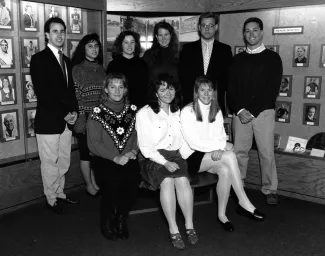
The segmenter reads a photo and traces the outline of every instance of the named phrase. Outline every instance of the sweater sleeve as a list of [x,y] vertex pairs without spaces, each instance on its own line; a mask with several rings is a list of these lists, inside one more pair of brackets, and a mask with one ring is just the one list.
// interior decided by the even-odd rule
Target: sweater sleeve
[[78,65],[73,67],[72,73],[75,89],[76,97],[78,102],[79,110],[79,115],[84,114],[85,114],[84,109],[84,104],[85,106],[84,100],[82,96],[83,86],[82,72],[81,68]]

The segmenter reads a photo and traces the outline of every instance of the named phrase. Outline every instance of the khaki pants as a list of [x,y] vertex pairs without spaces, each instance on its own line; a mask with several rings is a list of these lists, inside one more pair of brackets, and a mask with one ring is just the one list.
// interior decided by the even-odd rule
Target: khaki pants
[[36,134],[37,141],[39,154],[41,162],[41,173],[45,195],[49,204],[52,205],[56,202],[56,198],[67,198],[63,191],[65,183],[65,174],[68,170],[70,165],[71,151],[71,141],[72,133],[67,127],[62,134]]
[[254,135],[258,149],[258,153],[260,161],[262,180],[262,193],[265,194],[276,192],[278,184],[277,172],[274,155],[274,140],[275,118],[275,112],[273,109],[269,109],[262,112],[248,124],[242,124],[238,116],[234,116],[233,121],[234,147],[241,173],[242,179],[246,178],[247,167],[249,158],[248,154],[252,145],[253,137]]

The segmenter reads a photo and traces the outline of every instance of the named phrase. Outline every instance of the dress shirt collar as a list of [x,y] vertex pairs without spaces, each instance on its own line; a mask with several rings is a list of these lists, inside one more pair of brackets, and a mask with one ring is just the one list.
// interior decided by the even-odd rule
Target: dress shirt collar
[[59,53],[58,53],[60,49],[62,52],[62,48],[58,49],[49,43],[47,45],[59,61]]
[[246,48],[246,52],[249,54],[255,54],[260,53],[266,49],[263,43],[262,42],[261,46],[253,50],[250,50],[247,46]]
[[207,41],[202,38],[201,39],[201,44],[206,46],[207,45],[212,46],[214,42],[214,39],[213,39],[209,41]]

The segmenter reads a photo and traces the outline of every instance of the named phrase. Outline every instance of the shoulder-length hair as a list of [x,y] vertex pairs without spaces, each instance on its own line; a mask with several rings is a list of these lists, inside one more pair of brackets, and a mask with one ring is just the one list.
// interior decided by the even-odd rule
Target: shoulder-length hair
[[209,123],[210,123],[214,122],[217,114],[220,110],[216,95],[217,91],[216,90],[216,85],[214,85],[210,79],[205,76],[201,76],[196,79],[194,87],[193,100],[193,109],[196,116],[196,120],[201,122],[203,121],[202,117],[202,113],[199,104],[199,99],[198,92],[201,86],[205,85],[207,86],[214,91],[214,94],[211,101],[208,119]]
[[[2,85],[5,79],[6,80],[8,81],[8,87],[11,95],[12,93],[12,85],[11,84],[8,76],[4,76],[1,80],[2,80]],[[4,86],[3,87],[4,89]]]
[[103,54],[102,45],[99,38],[98,34],[94,33],[90,34],[88,34],[83,37],[78,44],[78,45],[73,55],[72,60],[72,65],[74,66],[79,64],[85,60],[85,47],[88,43],[95,42],[97,43],[99,47],[99,52],[96,60],[101,66],[103,63]]
[[128,30],[122,32],[116,37],[112,50],[112,57],[115,58],[122,55],[123,54],[123,50],[122,45],[124,40],[126,36],[131,36],[134,38],[135,42],[134,58],[135,57],[139,57],[140,52],[141,50],[140,39],[140,35],[136,32]]
[[157,94],[158,91],[163,82],[167,82],[167,88],[171,87],[175,89],[176,93],[175,92],[175,97],[170,104],[170,109],[172,113],[173,113],[180,109],[181,96],[180,93],[180,86],[178,81],[172,76],[166,73],[162,73],[155,78],[151,81],[148,96],[148,104],[156,114],[158,114],[160,110],[160,103]]
[[114,79],[121,80],[123,84],[126,89],[126,91],[124,95],[125,102],[128,102],[128,91],[129,93],[128,87],[128,83],[126,78],[124,74],[120,73],[109,73],[105,78],[103,84],[104,84],[100,97],[100,103],[104,103],[108,101],[109,101],[109,97],[105,90]]
[[179,42],[174,29],[169,23],[164,20],[157,23],[154,28],[153,34],[154,34],[153,38],[153,42],[151,48],[150,48],[153,52],[153,63],[160,63],[162,60],[161,51],[161,47],[157,38],[158,36],[159,29],[164,29],[170,32],[171,38],[170,42],[168,46],[170,58],[175,62],[178,62],[179,50]]

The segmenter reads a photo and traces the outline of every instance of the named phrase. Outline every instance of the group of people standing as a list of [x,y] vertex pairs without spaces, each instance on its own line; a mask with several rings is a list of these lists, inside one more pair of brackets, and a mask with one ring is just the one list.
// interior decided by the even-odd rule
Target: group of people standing
[[[72,64],[62,53],[66,27],[60,18],[51,18],[45,23],[44,30],[48,44],[45,50],[32,56],[31,73],[38,101],[35,123],[35,130],[40,154],[43,185],[49,208],[58,214],[65,211],[61,203],[79,203],[64,194],[64,175],[69,168],[72,130],[77,133],[79,145],[81,170],[85,180],[87,193],[94,196],[101,192],[101,232],[108,240],[127,239],[129,235],[126,219],[136,199],[139,182],[148,189],[159,190],[161,206],[168,223],[171,242],[176,249],[185,249],[185,244],[176,222],[176,202],[180,205],[185,221],[186,237],[189,244],[194,245],[198,243],[199,237],[193,223],[193,197],[190,182],[197,172],[210,172],[220,176],[216,189],[218,198],[218,220],[225,231],[234,232],[234,227],[225,214],[231,186],[238,198],[238,212],[258,221],[264,220],[264,216],[250,201],[246,195],[242,181],[246,173],[249,152],[254,134],[257,143],[262,167],[263,192],[268,204],[277,204],[277,180],[273,149],[274,115],[275,100],[281,83],[282,69],[281,59],[276,53],[265,48],[262,42],[263,34],[263,22],[257,18],[250,18],[244,23],[243,34],[247,46],[246,51],[232,57],[231,48],[215,39],[219,18],[213,13],[204,13],[199,17],[198,30],[201,37],[198,41],[186,44],[180,53],[176,33],[169,23],[162,21],[155,25],[153,45],[140,59],[140,36],[134,31],[123,31],[117,36],[113,49],[113,60],[109,63],[106,72],[102,66],[102,48],[97,34],[86,35],[80,42],[72,58]],[[227,142],[223,122],[226,90],[229,107],[234,111],[235,146]]]

